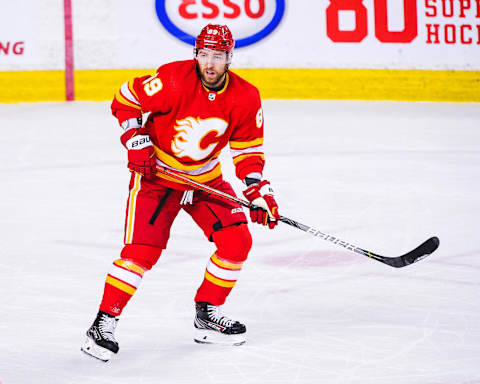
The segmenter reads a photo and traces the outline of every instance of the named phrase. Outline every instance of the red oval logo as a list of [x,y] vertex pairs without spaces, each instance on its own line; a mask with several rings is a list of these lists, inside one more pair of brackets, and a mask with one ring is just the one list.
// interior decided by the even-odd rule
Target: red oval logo
[[269,35],[278,25],[283,17],[285,9],[285,0],[216,0],[156,0],[156,13],[163,26],[174,36],[190,45],[194,45],[196,36],[207,23],[228,25],[236,41],[236,48],[253,44]]

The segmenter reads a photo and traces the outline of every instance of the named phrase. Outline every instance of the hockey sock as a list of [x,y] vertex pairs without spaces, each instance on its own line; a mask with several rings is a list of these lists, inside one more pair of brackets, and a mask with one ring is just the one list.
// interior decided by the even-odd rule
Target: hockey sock
[[116,316],[120,315],[123,309],[135,292],[139,285],[145,271],[144,268],[128,260],[119,259],[114,261],[112,268],[108,274],[106,279],[103,298],[99,309],[112,315]]
[[221,305],[225,303],[226,298],[234,286],[238,278],[243,265],[243,263],[220,259],[215,252],[211,257],[206,268],[204,279],[196,294],[195,301],[198,302],[204,301],[214,305]]
[[222,305],[234,286],[240,274],[243,264],[246,260],[252,244],[252,239],[246,224],[242,224],[237,226],[230,226],[215,232],[212,237],[217,247],[217,252],[212,255],[207,265],[204,279],[196,294],[195,301],[198,302],[202,301],[215,305]]

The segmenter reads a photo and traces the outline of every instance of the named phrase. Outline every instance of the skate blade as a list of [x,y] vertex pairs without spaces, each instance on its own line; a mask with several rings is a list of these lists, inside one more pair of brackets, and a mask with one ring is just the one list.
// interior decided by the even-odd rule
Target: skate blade
[[244,344],[246,341],[246,333],[238,334],[228,335],[217,332],[219,331],[200,329],[196,329],[195,331],[194,342],[202,344],[211,344],[237,346]]
[[81,351],[88,355],[104,362],[108,362],[111,358],[112,357],[112,353],[111,351],[107,349],[97,345],[91,338],[87,337],[83,346],[81,347]]

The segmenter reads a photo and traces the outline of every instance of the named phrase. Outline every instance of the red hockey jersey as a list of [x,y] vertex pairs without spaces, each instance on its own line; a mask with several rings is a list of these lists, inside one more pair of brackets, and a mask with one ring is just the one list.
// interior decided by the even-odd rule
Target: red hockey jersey
[[[263,143],[263,115],[259,93],[255,87],[229,70],[224,88],[217,92],[211,91],[204,87],[196,72],[195,60],[189,60],[170,63],[159,67],[155,75],[135,78],[123,84],[121,88],[116,94],[111,106],[113,114],[121,123],[128,119],[141,117],[143,113],[151,112],[145,124],[155,149],[158,165],[172,169],[196,181],[207,184],[221,177],[221,167],[218,157],[222,149],[229,144],[237,176],[243,180],[245,176],[253,172],[262,173],[264,164]],[[159,182],[170,178],[158,172]],[[176,183],[178,189],[186,189]]]

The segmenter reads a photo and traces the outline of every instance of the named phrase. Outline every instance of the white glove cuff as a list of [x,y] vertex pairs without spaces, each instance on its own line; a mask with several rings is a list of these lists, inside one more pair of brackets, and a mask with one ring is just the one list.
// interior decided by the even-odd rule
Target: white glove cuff
[[129,129],[142,127],[142,118],[140,117],[136,118],[131,118],[122,122],[121,125],[122,129],[126,132]]
[[270,184],[269,183],[264,185],[259,189],[259,192],[261,196],[267,195],[270,195],[275,196],[274,191]]

